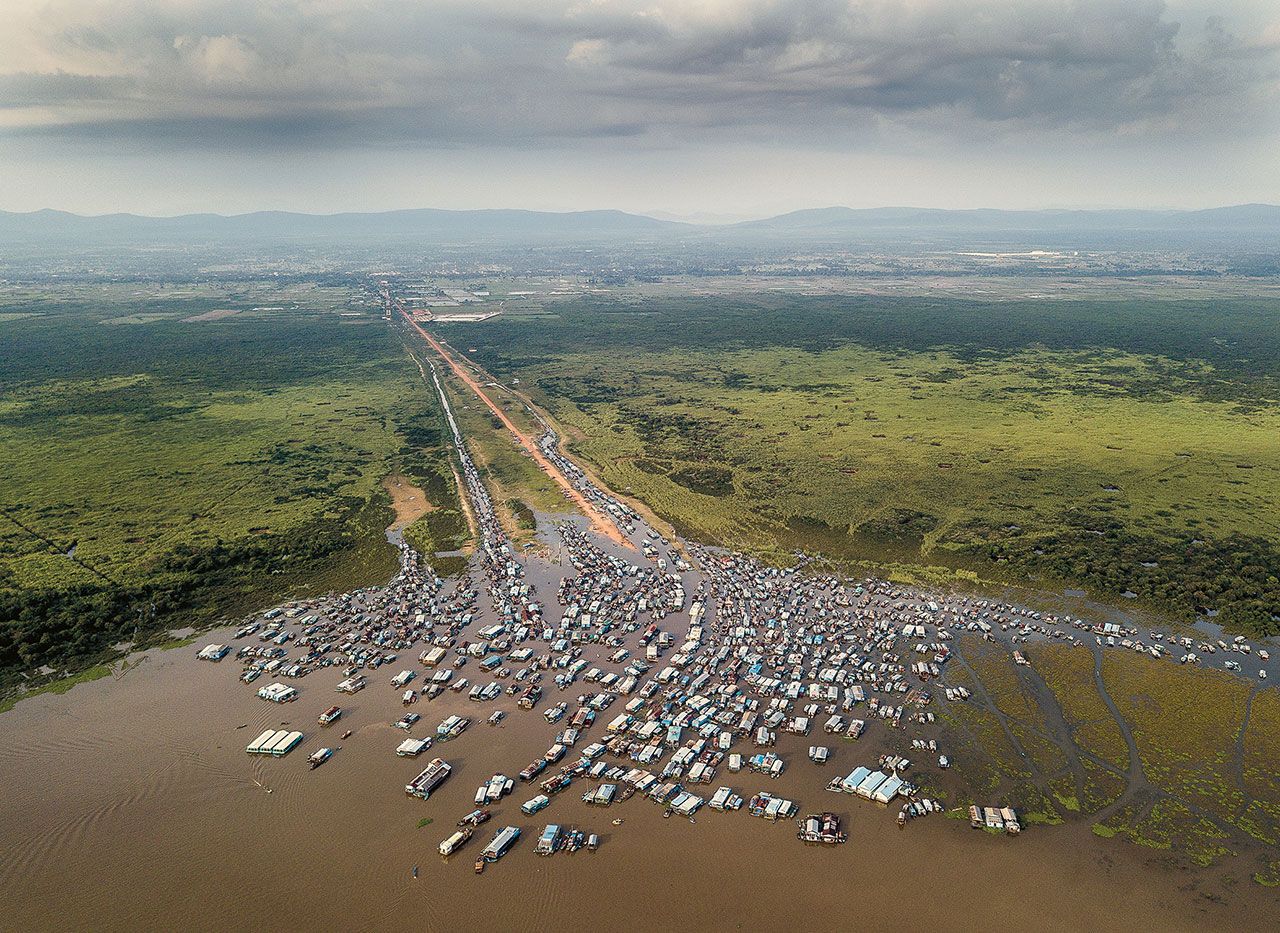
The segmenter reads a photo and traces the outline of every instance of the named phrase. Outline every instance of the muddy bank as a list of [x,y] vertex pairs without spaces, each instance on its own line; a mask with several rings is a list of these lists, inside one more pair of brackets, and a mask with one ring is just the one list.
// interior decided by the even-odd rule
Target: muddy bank
[[384,478],[382,485],[391,498],[391,506],[395,516],[392,523],[387,529],[388,540],[398,545],[403,539],[403,531],[420,518],[437,508],[426,497],[423,490],[402,474],[391,474]]

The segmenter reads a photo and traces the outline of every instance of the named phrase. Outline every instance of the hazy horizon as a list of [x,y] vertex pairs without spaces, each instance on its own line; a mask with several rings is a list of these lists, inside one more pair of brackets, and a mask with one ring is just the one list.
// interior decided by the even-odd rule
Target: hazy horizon
[[956,208],[942,208],[927,204],[875,204],[858,207],[845,204],[811,204],[775,212],[742,212],[734,214],[694,211],[684,213],[645,209],[625,210],[607,205],[577,208],[529,208],[516,205],[504,205],[492,207],[444,207],[422,204],[389,207],[357,208],[331,211],[321,210],[299,210],[266,206],[240,211],[198,210],[165,213],[128,210],[93,212],[70,210],[53,206],[16,210],[0,206],[0,212],[12,214],[33,214],[50,211],[65,213],[90,219],[120,215],[159,220],[188,216],[211,215],[229,218],[254,214],[289,213],[320,217],[344,214],[372,214],[423,211],[441,211],[463,213],[490,211],[525,211],[537,213],[565,214],[620,211],[635,216],[698,226],[724,226],[774,218],[787,214],[815,210],[839,209],[858,210],[950,210],[959,211],[974,210],[1001,211],[1010,213],[1099,212],[1125,211],[1178,213],[1244,207],[1280,207],[1280,203],[1249,202],[1236,204],[1214,204],[1201,207],[1184,207],[1164,205],[1143,205],[1127,207],[1108,205],[1070,207],[1061,205],[1021,208],[996,208],[986,205]]

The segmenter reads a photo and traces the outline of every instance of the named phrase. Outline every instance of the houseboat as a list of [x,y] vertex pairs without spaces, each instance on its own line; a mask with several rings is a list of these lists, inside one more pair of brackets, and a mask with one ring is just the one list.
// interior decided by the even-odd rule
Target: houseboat
[[435,789],[446,780],[451,772],[451,766],[441,758],[436,758],[431,761],[426,768],[404,787],[407,794],[426,800]]
[[488,846],[484,849],[481,857],[486,862],[496,862],[515,844],[521,832],[518,826],[507,826],[498,832]]

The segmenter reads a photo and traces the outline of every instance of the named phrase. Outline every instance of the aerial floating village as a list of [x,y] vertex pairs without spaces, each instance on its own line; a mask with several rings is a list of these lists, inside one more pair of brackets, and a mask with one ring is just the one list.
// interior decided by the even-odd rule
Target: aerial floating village
[[[916,776],[950,768],[935,704],[971,702],[967,688],[946,682],[961,634],[1003,643],[1016,664],[1028,663],[1016,646],[1033,639],[1059,639],[1101,650],[1134,650],[1188,664],[1210,654],[1235,671],[1252,646],[1151,632],[1144,640],[1135,629],[1041,612],[974,595],[929,592],[876,579],[853,580],[821,572],[802,555],[783,569],[737,553],[664,536],[563,454],[549,425],[537,446],[598,515],[558,520],[545,533],[558,551],[518,549],[504,533],[433,365],[430,373],[456,447],[478,544],[467,572],[443,581],[413,549],[400,542],[400,571],[388,585],[276,607],[244,623],[227,643],[205,646],[198,655],[213,662],[233,657],[244,666],[240,678],[266,702],[312,704],[318,719],[314,730],[268,729],[246,746],[248,754],[283,758],[309,738],[325,743],[305,759],[315,769],[340,753],[343,701],[364,689],[397,691],[403,699],[402,736],[385,751],[407,759],[404,794],[428,804],[445,781],[477,782],[473,811],[442,816],[457,828],[438,844],[444,858],[464,849],[478,831],[489,841],[475,854],[478,873],[537,830],[537,855],[597,849],[601,834],[559,823],[480,830],[511,796],[525,818],[553,810],[560,795],[577,794],[618,826],[635,796],[672,818],[697,821],[707,810],[792,825],[799,842],[824,847],[847,842],[834,796],[883,810],[902,827],[945,809],[988,832],[1017,834],[1024,829],[1017,800],[938,800]],[[450,763],[450,753],[488,727],[548,730],[548,751],[531,761],[513,761],[507,773],[473,774]],[[889,737],[849,772],[833,774],[825,767],[838,743],[858,744],[868,729]],[[769,791],[771,779],[796,768],[812,769],[812,795],[796,801]],[[475,702],[475,715],[429,716],[431,702],[451,692]],[[304,678],[323,667],[342,670],[336,694],[315,695]],[[596,533],[602,518],[622,534],[609,538]]]

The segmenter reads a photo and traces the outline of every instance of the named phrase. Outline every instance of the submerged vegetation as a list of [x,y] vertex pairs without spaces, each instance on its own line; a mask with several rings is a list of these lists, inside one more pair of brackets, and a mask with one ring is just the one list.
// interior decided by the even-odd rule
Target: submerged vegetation
[[447,331],[501,379],[515,377],[568,431],[570,443],[614,488],[631,492],[688,534],[767,555],[803,548],[840,562],[944,568],[993,580],[1081,586],[1108,598],[1136,600],[1182,618],[1204,613],[1235,629],[1259,633],[1280,631],[1280,549],[1273,540],[1280,523],[1280,316],[1267,301],[984,301],[765,296],[725,299],[579,300],[556,304],[554,316],[515,316]]
[[1023,801],[1046,822],[1087,820],[1098,837],[1119,837],[1148,848],[1176,853],[1194,865],[1210,865],[1231,854],[1247,853],[1265,876],[1272,847],[1280,840],[1280,788],[1273,779],[1274,731],[1280,704],[1275,691],[1252,688],[1246,681],[1221,672],[1182,667],[1132,652],[1096,651],[1060,643],[1025,646],[1031,667],[1014,666],[1003,648],[971,638],[962,644],[967,670],[958,678],[975,695],[972,703],[944,707],[949,740],[956,743],[955,764],[966,780],[981,791]]
[[379,582],[395,570],[394,554],[382,535],[391,518],[382,478],[393,469],[411,477],[439,507],[428,516],[431,537],[451,549],[465,536],[436,406],[411,359],[375,310],[352,302],[349,290],[237,282],[235,288],[90,286],[5,294],[3,305],[28,315],[3,323],[6,348],[0,362],[0,685],[31,684],[110,656],[119,644],[145,645],[172,627],[196,625],[292,595]]

